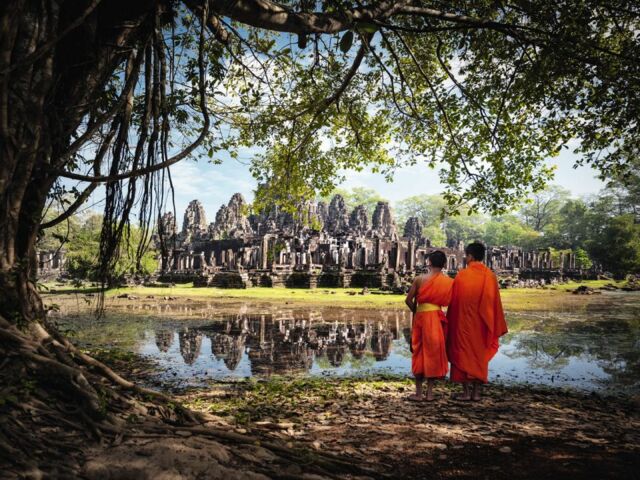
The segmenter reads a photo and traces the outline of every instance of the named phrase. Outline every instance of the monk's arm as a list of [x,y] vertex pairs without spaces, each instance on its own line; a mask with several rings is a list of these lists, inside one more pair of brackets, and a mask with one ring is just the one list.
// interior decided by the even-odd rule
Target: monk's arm
[[405,302],[409,309],[415,314],[416,308],[416,297],[418,289],[419,281],[417,277],[412,284],[406,297]]

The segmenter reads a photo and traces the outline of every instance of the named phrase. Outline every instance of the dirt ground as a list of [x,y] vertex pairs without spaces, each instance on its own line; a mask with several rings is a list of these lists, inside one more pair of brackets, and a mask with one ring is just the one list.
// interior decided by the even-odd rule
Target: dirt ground
[[[527,387],[489,386],[482,402],[470,403],[451,400],[452,385],[444,384],[437,386],[437,401],[417,403],[406,400],[412,389],[411,380],[394,377],[371,377],[344,379],[304,378],[262,381],[214,382],[203,388],[171,392],[176,401],[204,415],[201,425],[185,425],[153,416],[152,403],[140,415],[123,418],[125,425],[116,436],[98,442],[86,431],[58,426],[25,406],[29,403],[5,394],[0,419],[16,422],[32,431],[31,469],[13,469],[0,444],[0,478],[83,478],[95,480],[153,479],[168,480],[190,479],[259,480],[271,478],[312,480],[389,478],[424,479],[480,478],[501,479],[634,479],[640,477],[640,399],[609,397]],[[151,366],[141,359],[137,364],[126,357],[110,364],[122,374],[149,383]]]
[[353,462],[394,478],[489,478],[493,479],[536,478],[640,478],[640,417],[637,399],[621,399],[521,387],[490,387],[480,404],[450,400],[451,385],[438,386],[438,398],[435,402],[414,403],[405,399],[412,390],[410,382],[393,379],[363,379],[358,380],[305,380],[213,386],[208,390],[197,390],[182,395],[182,399],[194,409],[225,413],[218,421],[220,425],[240,432],[308,447],[319,451],[346,456]]

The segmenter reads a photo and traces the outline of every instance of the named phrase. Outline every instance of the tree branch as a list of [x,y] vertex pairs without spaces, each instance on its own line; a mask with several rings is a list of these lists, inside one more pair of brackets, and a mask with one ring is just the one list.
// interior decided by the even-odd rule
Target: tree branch
[[73,203],[66,211],[50,221],[41,224],[40,227],[42,229],[47,229],[57,225],[68,219],[70,217],[77,211],[79,207],[83,205],[84,203],[98,186],[98,183],[92,183],[79,195]]
[[62,171],[55,171],[59,176],[76,180],[94,183],[101,183],[112,182],[146,175],[166,168],[179,162],[187,157],[203,143],[209,131],[210,123],[210,117],[208,112],[206,92],[206,77],[204,45],[204,20],[203,22],[200,37],[198,56],[199,80],[199,92],[200,96],[199,103],[203,118],[203,126],[198,138],[181,152],[163,162],[127,172],[103,176],[99,175],[94,176]]
[[406,1],[379,1],[376,6],[365,7],[342,11],[336,14],[317,12],[308,13],[294,11],[286,6],[266,0],[239,0],[231,2],[227,0],[209,0],[210,10],[220,15],[229,17],[242,23],[252,26],[276,31],[300,34],[323,33],[335,33],[352,28],[356,23],[371,22],[376,19],[387,18],[403,7],[407,7],[410,2]]

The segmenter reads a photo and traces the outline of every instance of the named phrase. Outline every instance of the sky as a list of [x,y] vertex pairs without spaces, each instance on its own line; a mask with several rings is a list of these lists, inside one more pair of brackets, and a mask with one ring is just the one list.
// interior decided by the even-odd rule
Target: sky
[[[242,194],[248,202],[252,201],[256,183],[249,171],[248,164],[251,155],[251,151],[245,151],[240,161],[228,159],[218,166],[202,161],[185,160],[171,167],[172,177],[174,182],[176,207],[179,223],[186,207],[191,200],[198,199],[204,206],[209,222],[213,221],[220,206],[227,203],[232,195],[238,192]],[[418,164],[413,166],[402,168],[396,171],[393,182],[388,183],[383,176],[369,171],[355,172],[345,172],[346,180],[340,186],[341,188],[366,187],[374,189],[384,198],[388,199],[393,204],[410,196],[422,194],[434,194],[444,191],[440,183],[437,170],[428,169],[425,164]],[[588,167],[573,168],[576,157],[569,150],[564,150],[559,156],[546,162],[550,165],[556,165],[556,169],[554,183],[568,189],[577,197],[597,193],[605,184],[596,178],[596,172]]]
[[[175,191],[175,200],[178,225],[181,225],[184,212],[189,202],[197,198],[204,206],[208,222],[214,221],[216,213],[222,204],[227,204],[234,193],[241,193],[247,202],[252,202],[256,182],[248,170],[252,154],[251,150],[240,151],[239,160],[235,160],[228,157],[220,164],[212,164],[204,160],[196,161],[187,159],[170,167]],[[366,170],[359,172],[348,171],[344,173],[346,179],[339,187],[345,189],[357,187],[365,187],[373,189],[390,202],[392,207],[399,201],[415,195],[440,193],[444,190],[439,180],[438,171],[429,169],[423,162],[413,166],[401,168],[396,171],[392,182],[387,182],[383,175]],[[596,171],[588,167],[573,168],[577,157],[569,150],[563,150],[559,156],[547,161],[548,165],[556,165],[555,177],[553,183],[568,189],[575,198],[595,194],[604,187],[604,183],[598,179]],[[103,187],[94,192],[87,204],[79,212],[92,211],[102,213],[104,193]],[[170,203],[167,210],[172,210]]]

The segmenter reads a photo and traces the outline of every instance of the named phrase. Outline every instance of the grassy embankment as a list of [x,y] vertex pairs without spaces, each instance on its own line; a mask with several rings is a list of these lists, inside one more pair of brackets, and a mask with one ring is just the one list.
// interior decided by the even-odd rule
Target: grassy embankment
[[[295,306],[313,305],[317,306],[377,309],[389,309],[404,308],[404,296],[372,289],[368,295],[360,295],[360,288],[323,288],[311,289],[269,288],[225,289],[205,287],[195,287],[191,284],[181,284],[174,287],[128,287],[113,289],[106,292],[107,298],[111,299],[123,294],[135,295],[142,298],[152,295],[156,298],[174,297],[178,300],[188,298],[192,300],[228,302],[248,301],[260,303],[287,304]],[[612,282],[607,280],[597,281],[574,282],[543,288],[518,288],[502,290],[502,297],[505,308],[512,311],[538,310],[552,308],[556,305],[578,301],[580,297],[569,296],[568,292],[583,284],[592,288],[598,288]],[[59,295],[92,292],[90,288],[77,289],[71,286],[63,286],[47,285],[51,294]]]

